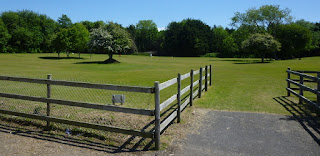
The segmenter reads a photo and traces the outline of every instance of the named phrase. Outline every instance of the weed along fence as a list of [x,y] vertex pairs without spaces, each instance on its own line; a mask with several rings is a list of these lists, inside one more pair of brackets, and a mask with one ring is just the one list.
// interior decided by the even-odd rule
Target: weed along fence
[[[76,127],[82,127],[99,131],[117,133],[126,135],[139,136],[143,138],[149,138],[155,141],[155,148],[160,150],[160,136],[176,118],[178,123],[182,120],[180,115],[187,105],[191,106],[194,99],[201,96],[202,92],[207,90],[212,81],[212,69],[211,65],[182,75],[162,83],[157,82],[151,87],[144,87],[120,85],[115,85],[95,83],[55,80],[49,74],[46,78],[29,78],[6,76],[0,76],[0,113],[6,115],[12,115],[15,117],[23,117],[35,121],[44,121],[48,127],[54,124],[69,125]],[[145,126],[152,125],[154,122],[154,126]]]
[[[287,95],[290,97],[291,93],[298,97],[299,99],[299,103],[302,104],[304,100],[305,102],[314,106],[318,109],[320,110],[320,72],[318,71],[295,71],[288,68],[286,72],[287,72]],[[306,92],[304,91],[308,91],[309,94],[314,94],[315,96],[313,97],[309,95],[307,95],[311,98],[306,98]],[[291,87],[291,83],[292,84],[298,87],[298,88]],[[299,93],[295,92],[295,90],[299,91]],[[294,76],[298,78],[293,78]]]

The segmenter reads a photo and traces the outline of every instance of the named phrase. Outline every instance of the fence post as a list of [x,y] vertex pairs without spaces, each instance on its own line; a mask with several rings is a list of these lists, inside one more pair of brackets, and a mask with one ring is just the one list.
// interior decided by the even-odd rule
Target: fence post
[[159,82],[157,81],[154,82],[155,96],[155,129],[154,133],[155,145],[155,149],[158,150],[160,149],[160,97]]
[[210,86],[212,86],[212,65],[210,63]]
[[205,91],[209,90],[208,89],[208,75],[207,77],[208,73],[208,66],[205,66]]
[[193,69],[191,69],[190,76],[191,81],[190,88],[190,106],[192,106],[193,102],[193,83],[194,79],[193,74]]
[[[299,85],[300,90],[299,95],[303,96],[303,88],[300,86]],[[300,76],[300,85],[303,85],[303,78],[304,77]],[[299,98],[299,104],[302,104],[303,103],[303,99],[300,97]]]
[[[320,106],[320,96],[318,93],[317,96],[317,105]],[[319,94],[320,92],[320,83],[318,80],[317,85],[317,90]],[[318,71],[317,76],[319,78],[320,78],[320,74]]]
[[[51,98],[51,85],[49,84],[47,84],[47,98]],[[47,103],[47,116],[51,116],[50,115],[51,108],[50,103]],[[52,76],[51,78],[51,74],[48,74],[47,77],[48,80],[51,80]],[[47,129],[49,129],[50,125],[50,121],[47,121]]]
[[180,123],[181,115],[180,117],[181,109],[181,75],[182,74],[178,73],[177,82],[178,88],[177,86],[178,91],[177,96],[177,102],[178,106],[177,111],[177,123]]
[[199,91],[198,95],[200,95],[197,97],[201,98],[202,86],[202,68],[200,68],[199,73],[200,71],[199,76],[200,74],[199,85]]
[[[286,70],[289,70],[287,71],[287,79],[290,79],[290,74],[288,71],[290,71],[291,70],[290,67]],[[290,83],[291,82],[287,81],[287,88],[290,88]],[[290,96],[290,92],[291,91],[287,90],[287,96]]]

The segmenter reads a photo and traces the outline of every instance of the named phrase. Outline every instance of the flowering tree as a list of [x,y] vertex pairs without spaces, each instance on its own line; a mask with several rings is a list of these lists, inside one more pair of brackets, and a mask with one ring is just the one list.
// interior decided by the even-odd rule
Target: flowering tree
[[90,39],[89,46],[93,48],[97,48],[99,50],[103,53],[107,53],[110,57],[104,62],[107,63],[119,63],[118,61],[113,59],[113,54],[122,53],[126,53],[127,49],[129,49],[131,42],[130,36],[128,32],[117,25],[112,23],[111,23],[107,26],[107,30],[101,27],[96,29],[93,29],[91,33],[90,34]]
[[278,41],[274,39],[272,35],[266,33],[264,34],[255,33],[257,34],[252,34],[249,38],[242,42],[242,48],[246,51],[250,52],[254,52],[256,55],[260,55],[262,63],[264,62],[264,59],[266,54],[278,51],[280,51],[281,45]]

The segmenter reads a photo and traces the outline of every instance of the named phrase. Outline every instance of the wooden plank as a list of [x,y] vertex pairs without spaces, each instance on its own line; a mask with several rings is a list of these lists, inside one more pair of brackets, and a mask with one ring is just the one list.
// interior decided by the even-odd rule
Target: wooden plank
[[210,70],[209,75],[210,73],[210,80],[209,78],[210,84],[211,87],[212,85],[212,65],[210,63]]
[[159,85],[159,89],[161,90],[166,88],[176,83],[177,83],[177,78],[172,78],[174,79],[171,79],[160,84]]
[[193,84],[193,86],[195,86],[199,84],[199,80],[196,80]]
[[[317,105],[320,106],[320,94],[319,94],[318,94],[317,95]],[[318,81],[317,88],[318,93],[319,93],[320,91],[320,81],[319,83]],[[317,77],[320,77],[320,73],[317,73]]]
[[77,126],[90,128],[94,129],[107,131],[126,134],[137,136],[141,136],[147,138],[153,138],[153,133],[140,131],[129,129],[124,129],[116,127],[107,126],[90,123],[82,122],[71,120],[69,120],[58,118],[46,116],[41,116],[32,114],[28,114],[24,113],[11,111],[5,110],[0,110],[0,113],[5,114],[18,116],[35,119],[48,121],[60,123]]
[[292,70],[294,71],[304,73],[320,73],[320,71],[304,71],[296,70]]
[[193,80],[194,82],[193,68],[190,73],[190,78],[191,76],[190,81],[190,106],[194,105],[193,104],[193,82],[194,84]]
[[205,90],[205,85],[202,85],[202,91]]
[[205,91],[209,90],[208,89],[208,66],[205,66]]
[[205,80],[205,76],[203,76],[202,79],[203,82]]
[[306,90],[318,95],[320,95],[320,93],[316,90],[301,84],[292,80],[288,79],[287,80],[287,81],[293,84],[298,86],[304,90]]
[[190,90],[190,85],[187,86],[183,89],[181,91],[181,95],[185,94],[186,92]]
[[193,74],[196,75],[200,73],[199,69],[198,71],[197,69],[196,72],[195,70]]
[[187,74],[181,75],[181,81],[189,77],[190,77],[190,73],[185,73]]
[[181,106],[181,110],[183,111],[188,104],[189,104],[190,100],[189,98],[185,100],[185,101]]
[[161,145],[160,142],[160,132],[161,134],[160,127],[161,127],[160,120],[161,120],[160,117],[160,95],[159,82],[157,81],[154,82],[155,94],[155,119],[154,124],[155,122],[154,133],[155,149],[158,150],[159,150]]
[[[51,98],[51,85],[49,84],[47,84],[47,98]],[[47,116],[50,116],[51,108],[51,107],[50,103],[47,103]],[[48,80],[51,80],[52,76],[51,78],[51,74],[48,74],[47,77]],[[51,127],[50,126],[50,122],[48,120],[47,122],[47,128]]]
[[198,87],[199,91],[198,94],[199,92],[198,97],[201,98],[202,88],[203,90],[202,86],[203,76],[202,68],[198,69],[200,70],[199,79],[199,89]]
[[312,101],[303,96],[300,95],[291,89],[290,88],[286,88],[286,89],[298,97],[301,98],[309,104],[313,105],[318,109],[320,110],[320,106],[315,103]]
[[[312,80],[307,80],[305,79],[303,80],[304,82],[317,83],[316,81]],[[294,81],[299,81],[300,83],[300,79],[290,79]]]
[[181,76],[179,72],[178,77],[178,83],[177,90],[178,88],[177,93],[178,91],[177,96],[177,106],[178,104],[177,113],[177,123],[180,123],[181,119],[181,112],[180,107],[181,109],[180,105],[181,107]]
[[[291,77],[290,73],[288,72],[287,73],[287,79],[290,79]],[[289,81],[288,83],[287,81],[287,88],[291,88]],[[287,96],[290,96],[290,91],[287,91]],[[292,69],[288,68],[287,67],[287,71],[289,71]]]
[[[299,85],[300,89],[299,92],[300,96],[304,96],[303,92],[303,88],[307,86],[304,86],[303,83],[303,76],[300,76],[300,87]],[[302,104],[303,103],[303,99],[301,98],[299,98],[299,104]]]
[[194,97],[198,96],[198,92],[200,91],[196,90],[193,94],[193,98],[196,98]]
[[161,132],[174,120],[177,116],[177,111],[175,111],[171,113],[169,117],[168,115],[168,118],[163,121],[160,126],[160,130]]
[[174,95],[167,99],[167,100],[160,104],[160,111],[161,111],[166,107],[176,100],[177,98],[177,94],[174,94]]
[[143,115],[152,116],[154,115],[154,110],[137,109],[121,107],[117,106],[108,105],[104,105],[88,103],[71,101],[55,99],[40,97],[27,96],[23,95],[12,94],[0,93],[0,97],[12,98],[17,99],[32,101],[42,102],[47,103],[53,103],[63,105],[79,107],[95,109],[102,110],[117,112],[127,113]]
[[320,78],[314,76],[308,75],[301,73],[290,70],[288,70],[286,71],[292,74],[293,74],[307,78],[311,79],[317,82],[320,82]]
[[146,87],[126,86],[119,85],[99,84],[92,83],[74,82],[57,80],[35,79],[27,78],[23,78],[4,76],[0,76],[0,80],[16,81],[21,82],[37,83],[42,84],[58,85],[65,86],[78,87],[87,88],[98,89],[111,90],[122,91],[135,92],[150,93],[154,93],[154,91],[153,87]]

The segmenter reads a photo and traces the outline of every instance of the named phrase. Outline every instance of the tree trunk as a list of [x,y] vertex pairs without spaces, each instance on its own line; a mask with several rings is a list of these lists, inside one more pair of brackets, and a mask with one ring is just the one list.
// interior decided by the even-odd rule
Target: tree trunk
[[109,59],[107,60],[112,60],[113,58],[113,53],[109,53],[108,56],[109,54]]
[[69,54],[71,53],[67,52],[67,56],[69,59]]
[[60,52],[58,52],[58,56],[60,59]]
[[262,56],[262,57],[261,60],[262,58],[262,63],[264,63],[264,56]]
[[120,63],[120,62],[114,59],[113,58],[113,53],[110,52],[109,54],[108,52],[109,58],[103,62],[106,64],[115,63]]
[[80,58],[80,51],[79,53],[79,60]]

